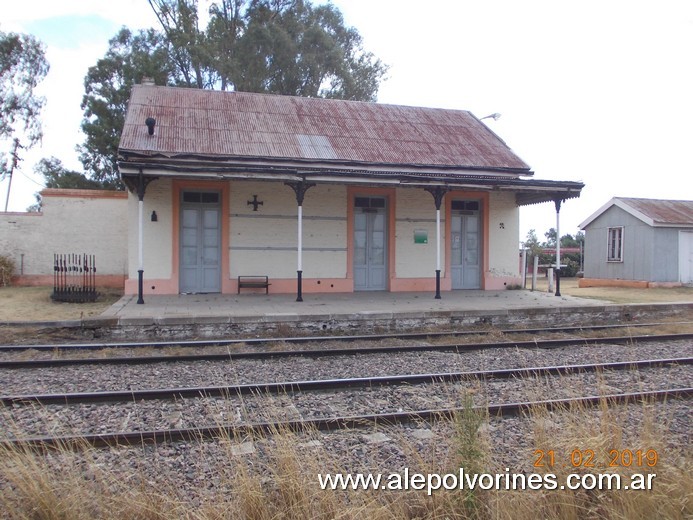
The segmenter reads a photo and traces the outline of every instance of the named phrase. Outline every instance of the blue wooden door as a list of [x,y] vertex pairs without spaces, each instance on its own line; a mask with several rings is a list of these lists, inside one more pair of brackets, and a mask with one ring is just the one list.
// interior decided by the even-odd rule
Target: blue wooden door
[[386,202],[385,198],[356,197],[354,212],[354,284],[355,290],[386,290],[388,274],[387,267],[387,213]]
[[180,293],[213,293],[221,291],[221,235],[219,193],[215,192],[184,192],[182,196],[180,230],[180,281]]

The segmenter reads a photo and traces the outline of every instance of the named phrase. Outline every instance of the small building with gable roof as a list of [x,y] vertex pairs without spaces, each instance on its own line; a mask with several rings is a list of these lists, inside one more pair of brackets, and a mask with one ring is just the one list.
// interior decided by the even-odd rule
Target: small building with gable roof
[[584,277],[579,283],[581,287],[614,285],[647,287],[652,285],[693,284],[693,201],[614,197],[579,225],[585,232]]
[[270,293],[312,292],[399,291],[445,291],[457,289],[500,289],[519,282],[517,252],[520,205],[562,201],[580,196],[583,183],[532,179],[533,172],[498,136],[469,111],[388,105],[376,103],[138,85],[132,91],[119,148],[119,171],[129,190],[129,266],[125,289],[132,294],[168,294],[209,292],[236,293],[242,276],[268,276]]

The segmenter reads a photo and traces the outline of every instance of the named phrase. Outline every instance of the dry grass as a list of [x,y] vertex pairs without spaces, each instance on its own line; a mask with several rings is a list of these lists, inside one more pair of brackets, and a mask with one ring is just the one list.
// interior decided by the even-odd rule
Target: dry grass
[[[644,289],[619,287],[602,287],[578,288],[578,278],[563,278],[561,282],[561,294],[578,297],[602,300],[620,304],[641,303],[693,303],[693,287],[655,288]],[[546,277],[538,277],[537,291],[547,292],[548,287],[548,281]],[[531,288],[531,275],[527,281],[527,288]]]
[[[396,438],[411,472],[426,474],[456,474],[461,467],[468,473],[512,473],[555,473],[560,484],[569,472],[579,474],[617,472],[627,478],[634,473],[657,472],[652,491],[490,490],[419,491],[369,490],[332,491],[319,489],[317,474],[348,472],[403,472],[399,462],[383,459],[379,449],[371,449],[361,460],[346,467],[340,453],[330,450],[318,432],[275,431],[270,435],[236,438],[223,437],[215,443],[192,443],[189,456],[195,458],[194,470],[205,473],[185,480],[190,467],[181,459],[176,479],[154,448],[97,450],[86,447],[76,452],[66,448],[49,453],[15,448],[0,448],[0,519],[90,519],[94,518],[215,520],[220,519],[270,520],[329,519],[433,519],[537,519],[684,519],[693,516],[691,454],[684,445],[678,452],[670,439],[668,422],[655,412],[659,407],[653,403],[624,407],[603,406],[597,411],[577,406],[557,414],[538,408],[523,420],[528,450],[523,456],[527,467],[514,466],[508,460],[507,447],[491,440],[488,415],[472,409],[471,401],[452,423],[442,426],[449,434],[443,447],[439,443],[423,450],[404,438]],[[603,467],[610,450],[640,449],[656,449],[660,457],[656,467]],[[574,450],[594,450],[598,466],[574,468],[565,464]],[[532,468],[533,450],[554,451],[558,463],[554,467]],[[237,447],[252,444],[254,451],[239,455]]]
[[97,301],[93,303],[71,303],[55,302],[51,300],[52,287],[11,287],[0,287],[0,322],[7,321],[52,321],[80,319],[93,316],[97,316],[117,301],[122,295],[122,291],[110,288],[97,288],[100,295]]
[[[122,291],[110,288],[99,288],[100,296],[98,302],[79,304],[53,302],[50,298],[52,287],[0,287],[0,321],[46,321],[76,319],[99,315],[122,296]],[[618,303],[693,302],[693,287],[639,289],[629,288],[578,288],[576,278],[561,279],[561,293],[566,295],[603,300]],[[278,331],[278,335],[287,337],[295,334],[292,327],[285,325],[283,330]],[[547,278],[539,278],[537,290],[547,291]]]

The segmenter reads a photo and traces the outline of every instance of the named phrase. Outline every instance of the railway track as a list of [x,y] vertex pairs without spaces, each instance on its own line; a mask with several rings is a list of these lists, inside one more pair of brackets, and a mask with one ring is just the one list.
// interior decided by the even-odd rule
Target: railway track
[[[373,345],[359,347],[264,350],[228,351],[221,353],[173,354],[161,355],[90,357],[53,357],[45,359],[20,359],[0,360],[0,369],[20,369],[77,365],[111,365],[122,364],[129,365],[163,363],[255,359],[259,360],[277,358],[304,357],[317,358],[335,356],[346,356],[374,354],[438,351],[465,352],[497,348],[545,349],[560,348],[577,344],[590,345],[601,343],[618,344],[637,344],[650,342],[693,339],[693,333],[677,333],[675,334],[658,334],[599,337],[544,339],[517,341],[431,344],[427,343],[408,345],[383,346]],[[85,348],[89,350],[97,349],[96,344],[78,346],[72,345],[52,346],[54,352]],[[21,346],[22,350],[48,350],[48,345]],[[350,336],[348,341],[372,340],[373,336]],[[154,344],[158,348],[180,346],[179,342],[161,343]],[[327,338],[302,338],[301,341],[315,343],[329,339]],[[6,351],[19,349],[20,347],[5,346]],[[132,344],[119,344],[123,348],[132,348]],[[428,334],[429,338],[441,337],[437,334]],[[529,330],[514,331],[514,333],[529,333]],[[343,341],[345,337],[328,338]],[[226,343],[222,342],[213,344],[220,347]],[[152,346],[152,344],[136,344],[143,346]],[[445,333],[446,338],[453,335]],[[197,344],[188,346],[202,346]]]
[[132,342],[98,342],[84,343],[0,345],[0,353],[9,352],[43,351],[58,352],[100,350],[117,348],[122,349],[161,349],[172,346],[184,348],[194,348],[214,346],[270,346],[274,345],[340,342],[377,341],[391,339],[411,340],[436,339],[499,334],[524,334],[581,333],[605,330],[625,330],[677,325],[693,325],[691,321],[639,323],[562,327],[552,327],[517,329],[486,329],[455,331],[434,331],[357,335],[301,336],[227,339],[223,338],[199,340]]
[[[16,393],[0,396],[0,424],[18,426],[0,444],[16,446],[52,447],[107,446],[182,441],[218,437],[227,438],[262,432],[319,430],[324,431],[378,424],[398,424],[449,418],[460,411],[460,398],[443,395],[452,387],[461,394],[474,393],[474,410],[501,418],[521,414],[536,407],[557,411],[576,405],[587,407],[603,403],[630,403],[644,400],[689,399],[693,391],[688,366],[692,363],[691,333],[632,335],[629,326],[610,326],[506,330],[503,334],[531,334],[622,329],[629,333],[625,336],[566,338],[466,343],[462,342],[361,346],[362,342],[393,338],[403,340],[457,339],[480,331],[357,336],[139,343],[121,343],[117,347],[135,352],[147,346],[156,351],[172,345],[197,348],[213,345],[227,347],[227,352],[115,357],[62,357],[69,353],[117,348],[112,344],[0,346],[0,369]],[[161,381],[178,382],[174,374],[191,372],[195,373],[183,382],[205,381],[206,385],[179,385],[160,389]],[[17,393],[17,389],[31,389],[34,381],[49,381],[48,387],[72,389],[64,391]],[[111,378],[114,388],[92,391],[102,377]],[[529,380],[545,386],[537,393],[525,392]],[[280,401],[280,411],[264,412],[272,398]],[[171,411],[185,419],[165,428]],[[224,382],[234,378],[234,384],[209,384],[216,372]],[[32,359],[33,354],[50,351],[59,357]],[[323,344],[333,340],[357,343],[348,347]],[[526,365],[533,359],[565,362]],[[13,351],[31,359],[6,359]],[[563,391],[570,387],[581,388],[582,395]],[[525,358],[525,366],[513,366],[517,357]],[[166,368],[146,368],[157,363],[167,363]],[[71,384],[71,379],[81,379],[83,388]],[[478,369],[466,362],[477,357]],[[290,372],[295,379],[277,378]],[[517,349],[532,349],[520,357]],[[575,361],[594,361],[565,364],[566,358]],[[145,365],[146,370],[135,370],[137,365]],[[383,371],[380,365],[392,363]]]
[[[562,376],[568,378],[557,383],[562,386],[571,385],[570,378],[596,372],[602,374],[630,370],[690,366],[693,357],[653,359],[626,362],[534,367],[466,372],[426,374],[411,374],[394,376],[251,384],[215,387],[156,389],[110,392],[91,392],[58,394],[1,396],[0,403],[11,411],[9,415],[18,414],[27,404],[32,411],[44,406],[47,414],[56,414],[58,410],[80,405],[100,403],[141,403],[152,400],[196,401],[218,397],[225,402],[241,396],[253,396],[261,400],[271,395],[281,396],[334,393],[339,401],[350,401],[350,396],[344,390],[370,391],[380,387],[392,388],[397,387],[413,388],[418,385],[425,387],[424,394],[442,394],[442,384],[476,381],[487,384],[495,380],[535,379]],[[460,411],[460,407],[448,406],[392,412],[374,413],[370,410],[352,414],[263,421],[250,418],[234,423],[178,428],[166,428],[100,433],[88,432],[76,435],[21,435],[1,441],[7,446],[59,447],[100,446],[165,442],[246,435],[252,432],[263,432],[319,430],[323,431],[377,424],[397,424],[416,421],[429,421],[439,418],[449,418]],[[690,398],[693,389],[687,386],[676,388],[655,389],[545,400],[533,400],[477,405],[474,410],[500,417],[516,415],[538,406],[553,411],[575,405],[587,407],[602,403],[627,403],[645,399]],[[365,397],[368,402],[377,402],[376,394]],[[255,406],[262,409],[264,405],[260,403]],[[41,421],[39,416],[34,422]]]
[[[450,420],[458,413],[471,409],[465,408],[443,408],[392,413],[368,414],[329,418],[304,419],[292,421],[256,422],[239,425],[222,425],[205,427],[97,434],[25,437],[18,439],[3,439],[0,444],[3,448],[78,449],[88,446],[97,447],[170,443],[184,441],[189,442],[210,439],[231,439],[258,433],[271,434],[278,432],[330,431],[345,429],[353,429],[375,424],[390,425],[425,421]],[[486,414],[490,417],[505,417],[528,413],[535,409],[553,411],[569,409],[574,406],[583,408],[607,405],[620,405],[648,401],[690,398],[693,394],[693,388],[676,388],[663,390],[579,397],[575,398],[520,402],[472,407],[471,411]]]
[[693,356],[680,358],[655,359],[621,362],[518,368],[511,369],[423,374],[414,374],[374,377],[296,381],[288,381],[273,383],[258,383],[223,386],[156,389],[98,392],[83,392],[52,394],[32,394],[9,396],[0,396],[0,404],[6,406],[34,404],[46,405],[69,405],[89,403],[112,403],[137,402],[151,400],[241,396],[248,395],[278,395],[297,392],[313,392],[317,391],[372,388],[382,386],[407,385],[416,385],[430,383],[446,383],[463,381],[537,377],[552,376],[604,371],[631,370],[661,366],[688,365],[693,364]]

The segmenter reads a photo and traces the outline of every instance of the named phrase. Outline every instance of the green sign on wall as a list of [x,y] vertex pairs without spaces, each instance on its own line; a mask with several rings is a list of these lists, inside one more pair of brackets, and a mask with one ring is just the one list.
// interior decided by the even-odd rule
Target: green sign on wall
[[414,243],[417,244],[427,244],[428,242],[428,232],[429,231],[420,229],[418,230],[414,230]]

